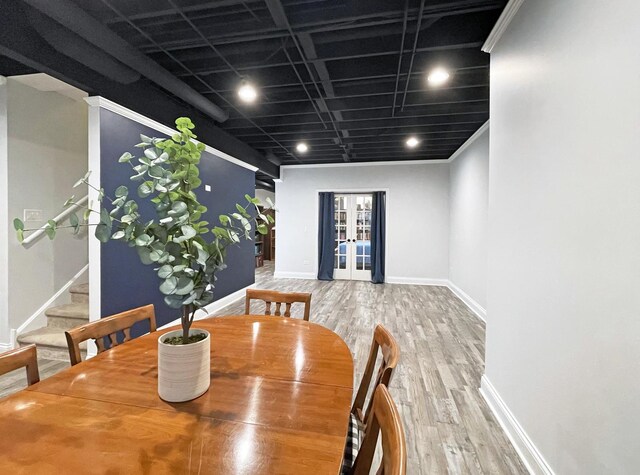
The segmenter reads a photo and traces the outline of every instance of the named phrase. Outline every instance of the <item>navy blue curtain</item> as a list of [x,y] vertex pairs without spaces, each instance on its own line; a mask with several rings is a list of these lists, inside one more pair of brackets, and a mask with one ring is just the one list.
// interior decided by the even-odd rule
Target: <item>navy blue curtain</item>
[[374,283],[384,283],[385,275],[385,256],[386,212],[386,196],[385,192],[374,192],[373,195],[371,224],[371,281]]
[[333,192],[321,192],[319,195],[319,221],[318,244],[318,273],[317,278],[320,280],[333,280],[335,252],[335,218],[334,213],[335,205]]

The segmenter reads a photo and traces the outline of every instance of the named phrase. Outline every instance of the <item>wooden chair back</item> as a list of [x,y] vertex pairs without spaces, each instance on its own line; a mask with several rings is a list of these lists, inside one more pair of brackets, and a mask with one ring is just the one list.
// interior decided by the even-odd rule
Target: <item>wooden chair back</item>
[[[250,315],[251,300],[263,300],[266,304],[265,315],[271,315],[271,305],[275,302],[275,316],[291,317],[291,307],[293,303],[304,303],[304,320],[309,321],[311,299],[312,293],[306,293],[296,292],[288,293],[271,290],[253,289],[246,289],[245,315]],[[280,313],[282,304],[285,304],[284,314]]]
[[39,373],[37,359],[37,352],[35,344],[32,344],[27,346],[7,351],[0,354],[0,375],[2,375],[20,368],[25,367],[27,375],[27,382],[29,386],[39,382]]
[[378,370],[372,392],[373,393],[378,385],[383,384],[388,387],[390,383],[393,372],[399,360],[399,347],[394,337],[379,323],[374,330],[374,334],[366,367],[355,399],[351,411],[363,425],[366,423],[373,401],[373,394],[370,399],[366,411],[363,412],[366,398],[371,382],[378,354],[379,349],[382,354],[382,361]]
[[94,340],[98,348],[98,354],[107,349],[103,338],[108,337],[110,341],[111,347],[119,345],[117,338],[118,332],[122,331],[124,335],[123,343],[131,340],[130,329],[137,322],[145,320],[149,320],[150,328],[150,332],[156,331],[156,321],[155,317],[154,307],[152,304],[133,309],[92,322],[69,330],[65,332],[72,366],[82,362],[81,358],[80,343],[90,339]]
[[396,406],[392,399],[386,386],[382,384],[377,386],[373,396],[373,403],[371,413],[367,423],[363,440],[352,470],[353,475],[369,475],[379,435],[382,432],[382,461],[377,472],[378,475],[406,475],[406,461],[407,453],[405,436],[402,423]]

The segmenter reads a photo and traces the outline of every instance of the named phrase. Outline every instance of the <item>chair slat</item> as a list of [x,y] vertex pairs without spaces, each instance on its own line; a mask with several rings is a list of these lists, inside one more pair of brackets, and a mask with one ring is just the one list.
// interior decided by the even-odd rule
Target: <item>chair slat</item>
[[97,320],[65,332],[72,366],[81,362],[81,355],[79,344],[84,341],[91,339],[95,341],[99,353],[107,350],[104,342],[104,338],[108,337],[112,346],[117,346],[119,343],[117,339],[118,332],[124,332],[124,338],[123,343],[131,339],[130,333],[130,329],[136,322],[140,321],[149,320],[150,332],[156,331],[156,323],[154,305],[147,305]]
[[304,320],[309,321],[311,297],[312,293],[288,293],[269,290],[248,289],[246,293],[245,310],[246,315],[251,314],[251,300],[258,300],[264,301],[266,305],[265,310],[265,315],[271,315],[271,304],[276,303],[274,316],[282,316],[282,304],[285,304],[284,317],[291,317],[291,312],[292,304],[297,303],[304,303]]

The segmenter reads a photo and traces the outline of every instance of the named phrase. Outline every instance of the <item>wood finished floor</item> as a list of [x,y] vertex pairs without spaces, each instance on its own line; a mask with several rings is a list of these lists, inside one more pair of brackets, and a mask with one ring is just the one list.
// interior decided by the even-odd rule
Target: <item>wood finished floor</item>
[[[408,474],[527,474],[526,470],[506,436],[493,416],[478,390],[484,367],[485,326],[449,289],[442,287],[384,284],[376,285],[367,282],[345,281],[324,282],[312,280],[274,279],[271,262],[256,272],[256,287],[288,291],[312,291],[311,321],[330,328],[343,338],[352,350],[356,367],[354,384],[358,384],[367,358],[374,327],[378,323],[385,325],[395,336],[401,348],[401,360],[389,388],[403,418],[408,446]],[[0,398],[25,387],[24,370],[0,377]],[[42,379],[68,366],[65,362],[39,360]],[[244,301],[237,301],[216,314],[240,314],[244,312]],[[301,308],[296,308],[292,317],[301,317]]]

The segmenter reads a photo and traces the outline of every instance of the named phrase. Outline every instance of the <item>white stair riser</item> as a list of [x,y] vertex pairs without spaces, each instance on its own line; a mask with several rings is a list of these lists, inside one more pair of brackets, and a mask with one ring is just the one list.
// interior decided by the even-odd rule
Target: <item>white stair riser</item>
[[58,328],[62,330],[66,330],[77,327],[84,324],[89,322],[88,314],[86,318],[63,317],[59,316],[47,316],[47,326],[53,328]]

